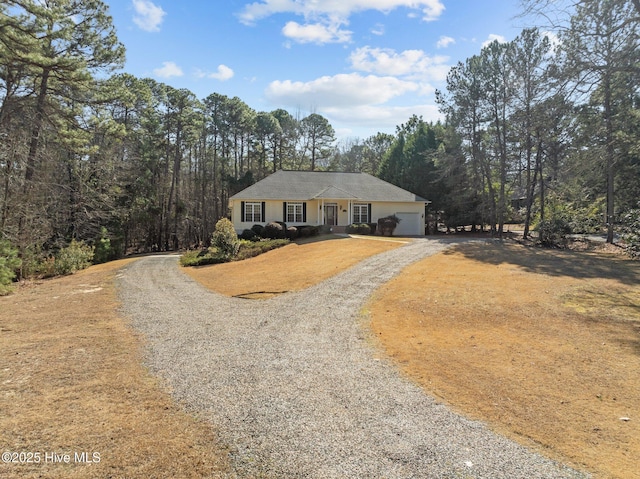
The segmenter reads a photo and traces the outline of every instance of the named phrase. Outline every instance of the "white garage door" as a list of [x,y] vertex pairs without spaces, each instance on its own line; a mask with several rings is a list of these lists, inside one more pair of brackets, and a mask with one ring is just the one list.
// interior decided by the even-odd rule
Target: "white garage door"
[[421,213],[395,213],[396,216],[401,219],[394,232],[394,235],[400,236],[405,235],[424,235],[424,225]]

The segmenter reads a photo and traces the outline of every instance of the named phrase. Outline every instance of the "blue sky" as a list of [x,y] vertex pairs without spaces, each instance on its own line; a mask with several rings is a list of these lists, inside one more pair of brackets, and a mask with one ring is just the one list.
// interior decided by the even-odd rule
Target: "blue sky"
[[281,107],[302,118],[312,112],[326,116],[340,139],[366,138],[378,132],[392,133],[414,113],[429,121],[440,118],[434,98],[435,88],[444,89],[446,73],[451,66],[479,52],[485,42],[492,39],[511,40],[522,30],[523,20],[514,18],[519,11],[519,0],[482,1],[475,0],[235,0],[107,0],[120,39],[127,51],[126,72],[139,77],[150,77],[177,88],[188,88],[201,100],[212,93],[239,97],[257,111],[272,111]]

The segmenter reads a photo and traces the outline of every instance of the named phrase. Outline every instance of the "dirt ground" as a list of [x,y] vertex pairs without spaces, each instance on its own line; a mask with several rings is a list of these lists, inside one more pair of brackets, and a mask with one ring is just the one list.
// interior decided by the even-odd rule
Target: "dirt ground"
[[[365,309],[377,343],[399,363],[408,376],[455,409],[550,456],[605,478],[639,478],[640,444],[640,264],[617,256],[579,252],[542,250],[517,245],[465,244],[411,266],[379,291]],[[124,262],[114,262],[65,277],[27,286],[0,301],[0,452],[40,453],[40,464],[0,463],[0,478],[87,477],[213,477],[229,468],[227,453],[210,426],[183,412],[141,364],[141,341],[118,315],[113,278]],[[262,298],[278,292],[301,289],[322,280],[371,255],[401,245],[393,242],[346,238],[288,246],[242,262],[185,269],[192,276],[223,294]],[[80,463],[74,455],[84,453],[87,462],[99,456],[99,463]],[[51,462],[69,453],[70,464]]]
[[367,257],[401,246],[403,239],[364,239],[335,236],[327,239],[291,244],[259,256],[242,261],[197,267],[185,267],[183,271],[212,290],[228,296],[238,296],[250,299],[265,299],[284,292],[301,290],[318,283],[352,266]]
[[640,478],[640,273],[640,262],[627,260],[619,256],[532,248],[517,245],[485,244],[462,245],[408,267],[402,274],[380,289],[367,307],[372,329],[382,346],[401,366],[404,372],[429,392],[465,415],[486,422],[490,427],[550,456],[605,478]]
[[191,478],[212,477],[228,468],[227,454],[210,426],[184,413],[141,364],[141,341],[118,315],[113,278],[117,269],[127,262],[120,261],[89,268],[74,275],[23,286],[10,296],[0,298],[0,451],[0,478]]

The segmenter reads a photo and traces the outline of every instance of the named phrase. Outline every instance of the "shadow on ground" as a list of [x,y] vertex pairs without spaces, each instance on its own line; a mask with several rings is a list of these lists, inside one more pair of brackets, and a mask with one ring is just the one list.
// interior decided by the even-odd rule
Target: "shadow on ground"
[[458,245],[448,250],[444,254],[453,254],[460,253],[470,259],[496,265],[505,264],[510,264],[518,266],[529,272],[554,276],[567,276],[580,279],[598,278],[615,280],[627,285],[637,285],[640,281],[640,262],[611,255],[576,252],[568,250],[556,250],[531,247],[524,247],[507,243],[494,242],[490,243],[479,242]]

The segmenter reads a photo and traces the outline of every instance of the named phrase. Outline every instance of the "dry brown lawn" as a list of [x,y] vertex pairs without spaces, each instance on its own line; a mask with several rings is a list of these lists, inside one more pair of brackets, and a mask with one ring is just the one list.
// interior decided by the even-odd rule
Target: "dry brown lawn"
[[390,240],[374,238],[368,239],[335,236],[310,242],[294,243],[247,260],[216,265],[183,268],[183,271],[210,289],[224,295],[258,299],[264,299],[284,292],[301,290],[318,283],[352,266],[367,257],[401,246],[404,241],[398,237]]
[[372,328],[383,347],[401,366],[404,372],[428,391],[467,416],[487,422],[492,428],[548,455],[606,478],[639,478],[640,471],[640,263],[609,255],[542,250],[515,245],[466,244],[416,263],[378,291],[368,306]]
[[[21,287],[14,295],[0,298],[0,453],[12,452],[25,454],[8,458],[32,463],[0,463],[0,478],[190,478],[215,477],[228,468],[227,453],[216,437],[210,425],[199,421],[183,412],[141,364],[141,341],[118,315],[113,276],[126,260],[93,267],[70,276]],[[69,454],[69,463],[53,463],[54,459],[65,461],[64,454]]]
[[[493,428],[547,455],[607,478],[639,478],[640,444],[640,263],[608,255],[532,249],[518,245],[464,244],[408,267],[403,273],[378,291],[366,309],[379,345],[395,358],[409,377],[460,412],[488,423]],[[141,365],[141,341],[118,315],[113,278],[123,261],[91,268],[78,274],[25,287],[0,301],[0,451],[40,452],[41,464],[0,464],[0,478],[73,477],[215,477],[229,468],[226,450],[216,437],[214,427],[183,412],[158,382]],[[222,294],[255,297],[305,288],[343,270],[366,257],[400,245],[394,242],[347,238],[288,246],[242,262],[186,269],[187,273]],[[99,453],[100,463],[74,464],[75,452]],[[46,463],[44,453],[70,454],[71,464]]]

